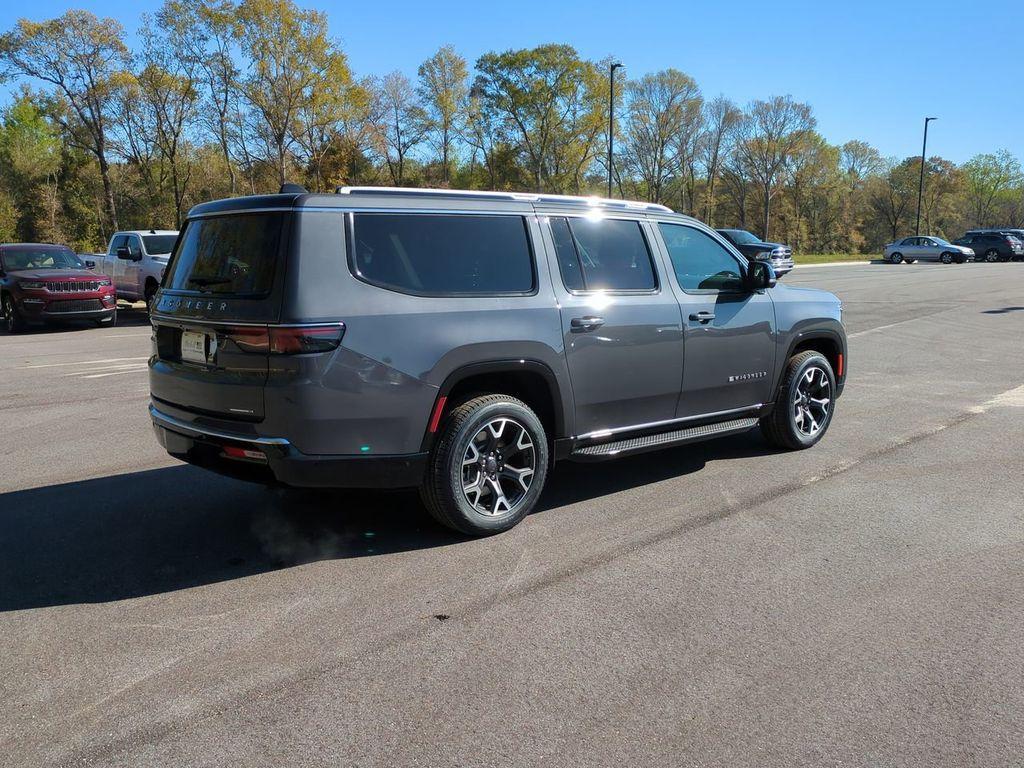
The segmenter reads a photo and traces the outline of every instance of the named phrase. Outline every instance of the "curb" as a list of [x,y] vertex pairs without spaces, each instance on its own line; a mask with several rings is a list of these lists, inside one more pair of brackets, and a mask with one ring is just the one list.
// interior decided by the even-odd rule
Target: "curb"
[[795,264],[793,269],[800,268],[831,267],[837,267],[861,265],[869,265],[876,262],[870,261],[843,261],[839,262],[832,262],[809,264]]

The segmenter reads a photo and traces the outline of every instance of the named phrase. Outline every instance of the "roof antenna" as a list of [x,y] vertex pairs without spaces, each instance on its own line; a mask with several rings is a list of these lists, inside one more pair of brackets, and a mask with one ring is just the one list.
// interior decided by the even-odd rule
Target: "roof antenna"
[[303,194],[309,191],[301,185],[292,183],[285,183],[281,185],[279,192],[281,194]]

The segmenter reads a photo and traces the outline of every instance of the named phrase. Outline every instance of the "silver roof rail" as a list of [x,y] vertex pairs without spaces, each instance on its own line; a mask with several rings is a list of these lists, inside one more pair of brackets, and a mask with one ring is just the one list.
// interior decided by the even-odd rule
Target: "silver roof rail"
[[594,207],[605,207],[665,212],[671,213],[672,209],[660,204],[593,197],[528,193],[420,188],[358,186],[342,186],[335,189],[337,194],[366,194],[445,197],[453,199],[476,198],[499,200],[511,200],[525,202],[538,202],[583,205]]

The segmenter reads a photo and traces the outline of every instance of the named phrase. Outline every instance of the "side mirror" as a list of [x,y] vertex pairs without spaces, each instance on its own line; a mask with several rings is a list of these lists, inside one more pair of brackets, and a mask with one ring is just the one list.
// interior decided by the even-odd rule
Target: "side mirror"
[[96,266],[95,261],[91,260],[83,260],[85,267],[90,270],[94,270]]
[[756,260],[750,262],[744,276],[744,285],[747,290],[752,291],[759,291],[774,287],[777,283],[777,279],[773,268],[771,264],[763,261]]
[[127,260],[132,260],[132,255],[130,249],[126,246],[121,246],[116,249],[115,253],[118,259]]

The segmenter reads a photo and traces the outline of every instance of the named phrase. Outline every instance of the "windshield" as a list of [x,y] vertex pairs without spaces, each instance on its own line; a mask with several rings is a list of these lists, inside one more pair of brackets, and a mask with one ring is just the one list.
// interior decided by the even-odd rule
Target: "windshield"
[[284,216],[280,213],[228,215],[190,220],[182,235],[171,264],[166,286],[170,289],[252,297],[266,296],[272,288],[277,264],[280,237]]
[[166,255],[170,254],[173,248],[178,235],[144,235],[142,238],[145,246],[146,252],[151,255]]
[[952,245],[949,242],[939,237],[930,237],[934,242],[939,245]]
[[736,244],[752,244],[762,242],[759,238],[750,232],[742,230],[725,230]]
[[33,269],[85,269],[84,265],[74,253],[68,248],[49,246],[16,246],[4,248],[2,258],[4,268],[9,271]]

